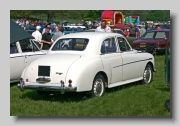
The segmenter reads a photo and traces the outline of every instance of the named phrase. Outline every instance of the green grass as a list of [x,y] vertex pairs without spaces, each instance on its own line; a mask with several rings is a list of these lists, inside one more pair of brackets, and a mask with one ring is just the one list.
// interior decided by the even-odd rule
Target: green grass
[[26,90],[22,93],[15,84],[10,86],[10,115],[13,116],[170,116],[170,112],[166,111],[165,105],[166,101],[169,101],[170,95],[170,89],[165,85],[164,76],[165,78],[164,71],[164,55],[160,55],[155,57],[155,64],[157,71],[154,75],[153,81],[150,85],[146,85],[135,83],[130,84],[109,89],[107,89],[105,95],[99,98],[95,97],[91,98],[87,96],[83,93],[65,93],[64,95],[60,94],[47,96],[43,95],[38,95],[36,91],[32,90]]

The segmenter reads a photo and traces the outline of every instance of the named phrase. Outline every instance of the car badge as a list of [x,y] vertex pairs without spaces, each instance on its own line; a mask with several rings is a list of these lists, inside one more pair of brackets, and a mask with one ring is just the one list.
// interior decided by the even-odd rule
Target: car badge
[[64,73],[56,72],[56,74],[59,74],[60,75]]

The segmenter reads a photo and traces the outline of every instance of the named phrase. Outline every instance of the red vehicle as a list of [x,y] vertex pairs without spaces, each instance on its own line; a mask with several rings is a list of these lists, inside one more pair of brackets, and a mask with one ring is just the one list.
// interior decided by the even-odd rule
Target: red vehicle
[[[142,51],[145,51],[148,45],[152,46],[154,45],[156,53],[164,54],[165,53],[166,41],[166,40],[170,40],[170,30],[168,29],[164,29],[162,30],[157,30],[145,31],[147,32],[143,34],[142,37],[141,37],[137,40],[133,41],[132,46],[133,50],[134,49]],[[170,43],[168,46],[170,47]]]

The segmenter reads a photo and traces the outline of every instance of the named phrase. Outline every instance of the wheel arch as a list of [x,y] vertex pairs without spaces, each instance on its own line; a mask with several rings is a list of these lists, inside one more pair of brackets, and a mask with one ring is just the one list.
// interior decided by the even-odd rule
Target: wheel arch
[[152,62],[150,60],[147,64],[151,65],[151,66],[153,70],[153,72],[156,72],[156,70]]
[[94,79],[98,74],[99,76],[99,74],[103,76],[105,80],[105,87],[108,87],[108,78],[107,74],[103,71],[100,71],[95,75]]

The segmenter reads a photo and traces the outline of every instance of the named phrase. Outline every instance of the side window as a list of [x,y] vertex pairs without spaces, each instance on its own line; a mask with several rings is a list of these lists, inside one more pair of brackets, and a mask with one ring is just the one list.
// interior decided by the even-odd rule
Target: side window
[[116,52],[116,48],[117,50],[115,40],[112,36],[112,38],[108,38],[103,41],[101,48],[101,52],[102,54],[107,53],[111,53]]
[[25,40],[21,40],[19,41],[22,51],[23,52],[33,52],[33,47],[30,41],[30,39],[23,39]]
[[11,43],[10,46],[10,54],[13,54],[18,53],[18,49],[17,48],[16,43]]
[[125,39],[120,37],[117,38],[119,46],[119,47],[121,51],[131,51],[131,49],[129,45]]

